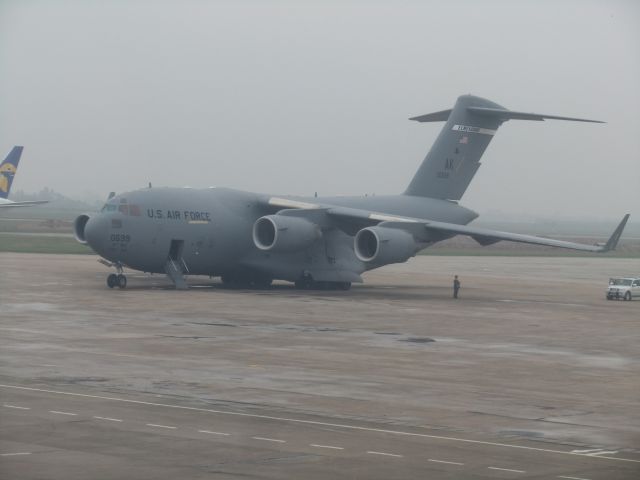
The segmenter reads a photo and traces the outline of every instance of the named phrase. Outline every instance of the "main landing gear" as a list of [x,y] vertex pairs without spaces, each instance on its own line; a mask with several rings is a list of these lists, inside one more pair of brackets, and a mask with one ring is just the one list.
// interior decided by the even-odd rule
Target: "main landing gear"
[[351,288],[351,282],[345,281],[317,281],[313,279],[310,275],[304,275],[295,282],[295,288],[302,290],[327,290],[332,291],[341,290],[346,291]]

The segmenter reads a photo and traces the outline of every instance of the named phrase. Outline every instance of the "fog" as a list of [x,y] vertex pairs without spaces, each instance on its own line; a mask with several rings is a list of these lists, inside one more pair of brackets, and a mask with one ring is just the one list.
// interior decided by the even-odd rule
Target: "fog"
[[459,94],[474,93],[516,110],[605,120],[606,124],[510,121],[502,126],[482,159],[483,165],[460,203],[483,214],[618,219],[640,202],[640,4],[635,1],[482,1],[411,2],[341,1],[305,2],[265,1],[0,1],[0,156],[14,145],[25,145],[23,160],[13,188],[36,192],[46,186],[68,195],[105,197],[111,189],[119,192],[154,185],[205,187],[214,185],[281,194],[390,194],[403,192],[443,125],[409,122],[409,117],[452,107]]

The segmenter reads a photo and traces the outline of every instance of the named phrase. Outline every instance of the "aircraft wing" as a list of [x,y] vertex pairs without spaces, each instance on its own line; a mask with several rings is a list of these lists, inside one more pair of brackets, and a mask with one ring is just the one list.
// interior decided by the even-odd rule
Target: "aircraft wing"
[[[380,226],[403,229],[409,231],[418,239],[422,236],[420,230],[424,229],[428,233],[432,233],[434,239],[445,238],[457,235],[469,236],[484,246],[503,241],[507,241],[545,246],[600,253],[608,252],[615,249],[630,216],[626,214],[605,244],[590,245],[530,235],[521,234],[442,222],[406,218],[374,213],[366,216],[372,220],[381,220]],[[329,213],[340,214],[329,209]],[[416,226],[420,225],[419,230]]]
[[469,236],[473,238],[482,245],[487,245],[501,241],[507,241],[563,248],[584,251],[604,253],[615,249],[630,215],[626,214],[618,226],[604,245],[590,245],[571,242],[536,236],[513,233],[440,222],[426,222],[425,227],[427,230]]
[[0,208],[21,207],[28,207],[41,204],[49,203],[48,199],[47,201],[28,201],[16,202],[4,203],[0,203]]
[[335,220],[335,226],[353,236],[362,228],[373,225],[378,225],[389,228],[395,228],[410,231],[418,241],[438,241],[458,235],[469,236],[484,246],[503,241],[507,241],[600,253],[608,252],[615,249],[631,214],[626,214],[605,244],[590,245],[531,235],[520,234],[456,224],[375,212],[353,208],[319,204],[281,198],[273,197],[268,200],[269,206],[279,208],[279,213],[300,216],[310,216],[309,220],[318,223],[317,213],[320,212]]

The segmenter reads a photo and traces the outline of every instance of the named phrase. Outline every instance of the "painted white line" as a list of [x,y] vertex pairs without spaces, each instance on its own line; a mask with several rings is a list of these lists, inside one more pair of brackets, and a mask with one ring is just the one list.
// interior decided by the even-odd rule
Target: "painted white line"
[[93,416],[93,418],[101,420],[117,422],[123,422],[123,420],[114,418],[97,416]]
[[558,478],[560,478],[570,480],[591,480],[586,478],[581,477],[565,476],[558,476]]
[[401,458],[403,457],[403,455],[387,453],[383,452],[371,451],[367,451],[367,454],[379,455],[384,456],[394,457]]
[[428,459],[429,462],[441,463],[445,464],[460,465],[464,465],[464,463],[449,461],[440,460],[436,459]]
[[[587,455],[561,450],[556,450],[544,448],[460,438],[386,429],[336,423],[316,421],[239,412],[235,412],[152,402],[114,397],[69,392],[14,385],[0,384],[0,388],[5,388],[72,396],[86,398],[90,398],[135,404],[178,409],[188,411],[193,411],[249,418],[256,418],[301,424],[324,426],[353,430],[382,433],[419,438],[426,438],[439,440],[517,449],[565,455],[582,456]],[[640,459],[634,459],[615,457],[594,456],[589,458],[627,462],[640,463]]]
[[495,467],[488,467],[488,469],[496,470],[501,471],[511,472],[516,473],[526,473],[526,471],[518,470],[514,469],[510,469]]
[[599,452],[595,452],[586,454],[587,456],[591,456],[610,455],[614,455],[618,453],[618,451],[597,451]]
[[344,448],[342,447],[326,445],[314,444],[310,444],[311,447],[322,448],[340,450],[344,450]]
[[29,455],[32,453],[30,452],[17,452],[15,453],[4,453],[0,454],[0,456],[16,456],[25,455]]
[[175,429],[178,427],[172,426],[163,425],[159,424],[154,424],[148,423],[145,425],[152,427],[162,428],[169,429]]
[[76,415],[78,414],[69,412],[55,411],[48,411],[51,413],[64,415],[73,416],[78,416]]
[[229,436],[230,435],[229,433],[219,432],[204,430],[198,430],[199,433],[203,433],[215,435]]
[[264,437],[259,437],[255,436],[251,438],[257,440],[266,441],[280,443],[287,443],[283,440],[270,438]]
[[28,407],[17,406],[15,405],[4,404],[3,407],[16,409],[25,410],[30,410],[30,408]]

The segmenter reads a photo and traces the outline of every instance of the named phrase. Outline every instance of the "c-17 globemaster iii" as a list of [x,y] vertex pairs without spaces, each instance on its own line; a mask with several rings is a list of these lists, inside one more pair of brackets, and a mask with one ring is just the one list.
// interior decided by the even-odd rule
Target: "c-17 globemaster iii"
[[479,167],[481,157],[500,125],[507,120],[535,120],[551,119],[603,123],[589,120],[512,111],[483,98],[466,95],[459,97],[454,108],[411,118],[420,122],[444,121],[445,125],[405,192],[401,195],[344,197],[282,197],[223,188],[148,188],[112,196],[98,214],[78,216],[74,226],[77,240],[88,245],[117,269],[118,274],[108,275],[108,287],[126,287],[122,267],[153,273],[166,273],[178,288],[186,288],[184,274],[220,276],[224,284],[241,287],[266,286],[276,279],[294,282],[297,287],[348,289],[352,282],[361,282],[363,272],[389,264],[404,262],[424,248],[457,235],[469,236],[484,246],[503,240],[593,252],[606,252],[615,249],[628,218],[626,214],[605,245],[590,245],[468,226],[479,215],[458,203]]

